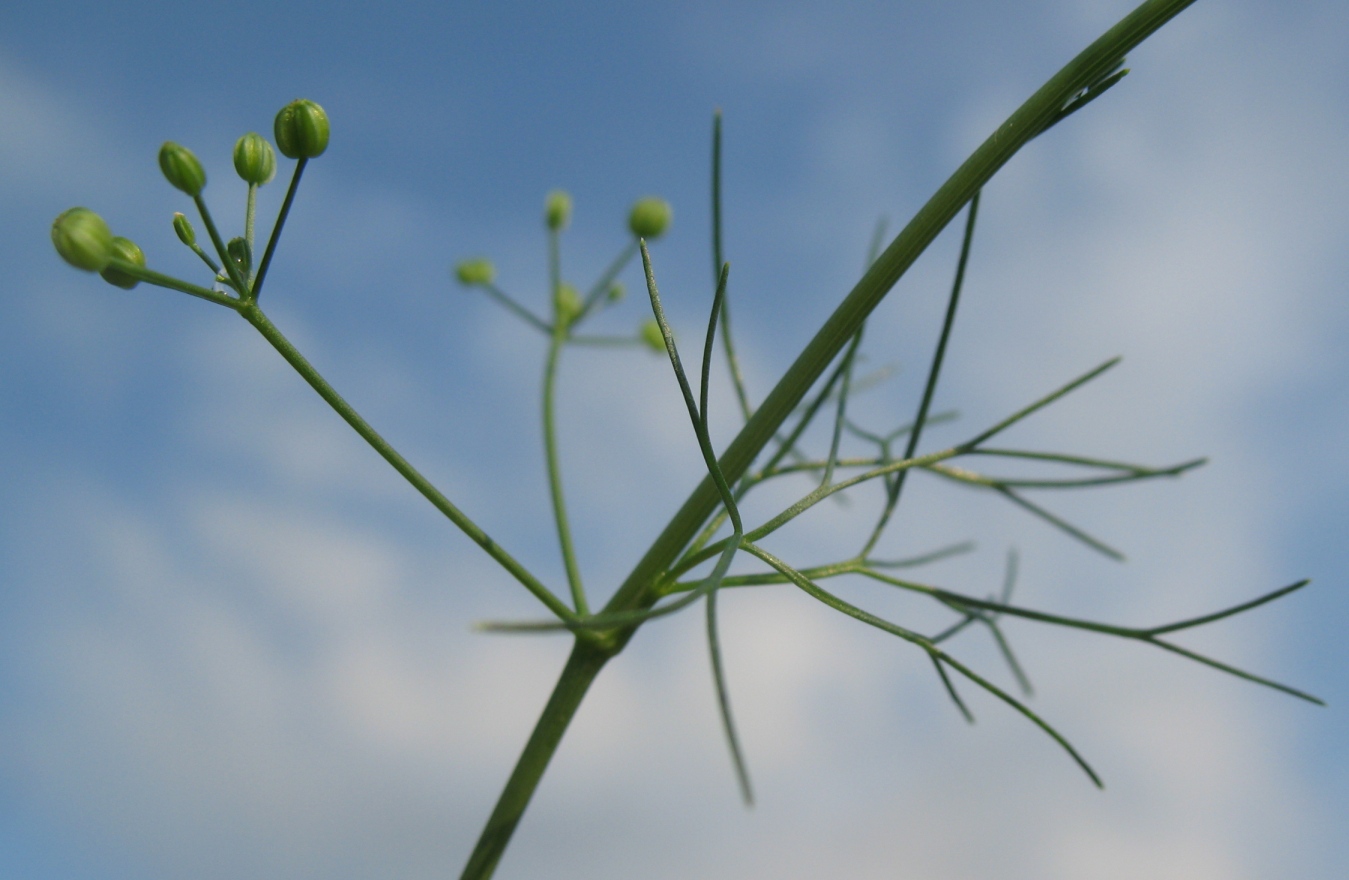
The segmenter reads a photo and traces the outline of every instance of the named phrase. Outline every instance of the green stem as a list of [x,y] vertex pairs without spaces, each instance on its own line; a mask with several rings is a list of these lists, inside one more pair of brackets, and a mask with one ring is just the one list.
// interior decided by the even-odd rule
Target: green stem
[[[902,275],[987,181],[1024,145],[1042,131],[1077,94],[1109,72],[1124,55],[1195,0],[1147,0],[1066,65],[1022,105],[959,167],[900,232],[812,339],[718,461],[725,482],[736,484],[812,386]],[[466,880],[490,877],[528,800],[585,690],[603,665],[603,660],[582,667],[577,655],[594,650],[579,641],[486,829],[463,876]],[[660,599],[659,579],[722,503],[721,494],[711,474],[700,482],[605,606],[605,612],[644,610]],[[607,652],[617,654],[636,631],[636,625],[615,633]]]
[[578,323],[592,311],[601,298],[606,295],[610,286],[618,275],[627,265],[638,252],[638,241],[634,239],[627,243],[619,254],[600,276],[588,292],[583,302],[582,309],[572,323]]
[[240,301],[223,293],[191,284],[120,259],[114,258],[109,264],[127,274],[147,283],[189,294],[219,305],[237,310],[241,305]]
[[[902,457],[907,460],[913,458],[922,433],[941,370],[959,302],[977,218],[979,195],[977,191],[970,200],[967,221],[954,280],[937,346],[932,360],[920,405]],[[899,502],[908,471],[899,471],[889,486],[887,502],[880,517],[869,538],[858,555],[862,557],[868,556],[875,547]]]
[[583,616],[589,613],[582,580],[577,561],[564,499],[556,433],[555,403],[558,360],[567,337],[567,327],[562,316],[557,314],[546,361],[543,385],[543,410],[542,415],[547,473],[554,515],[560,547],[575,609],[578,614]]
[[532,326],[546,334],[552,334],[552,325],[536,315],[492,282],[488,282],[480,286],[484,293],[524,320]]
[[484,880],[491,877],[540,780],[589,687],[605,664],[615,654],[578,637],[556,685],[461,875],[461,880]]
[[[724,262],[723,253],[721,171],[722,115],[719,107],[714,113],[712,153],[712,230],[713,278],[719,278]],[[723,349],[736,397],[744,420],[748,421],[754,412],[749,400],[743,376],[734,345],[729,312],[729,297],[723,297],[720,309]]]
[[249,296],[254,301],[259,295],[282,231],[287,219],[302,175],[308,161],[308,157],[301,157],[296,164],[293,174],[262,260],[255,276]]
[[245,229],[245,239],[248,245],[249,253],[252,254],[255,240],[255,229],[256,195],[258,187],[257,183],[249,183],[246,202]]
[[214,246],[222,261],[224,269],[233,285],[241,297],[246,297],[248,289],[247,284],[240,274],[238,265],[230,257],[226,247],[214,223],[208,208],[202,197],[199,195],[192,197]]
[[576,615],[541,582],[452,503],[406,460],[351,407],[270,321],[256,304],[248,303],[234,306],[329,405],[378,453],[421,494],[560,618],[564,620],[574,620]]

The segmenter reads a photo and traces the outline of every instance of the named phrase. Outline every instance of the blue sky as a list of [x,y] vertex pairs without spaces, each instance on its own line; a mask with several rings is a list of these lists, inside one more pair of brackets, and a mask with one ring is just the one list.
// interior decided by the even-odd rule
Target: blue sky
[[[272,318],[364,414],[471,515],[550,583],[560,583],[535,416],[543,347],[529,329],[453,284],[449,266],[462,255],[490,254],[505,288],[543,308],[542,197],[560,186],[576,199],[563,273],[584,285],[623,244],[627,206],[650,192],[673,202],[676,222],[652,252],[674,325],[694,348],[710,297],[706,174],[711,111],[724,110],[726,222],[736,328],[751,391],[761,397],[854,281],[878,216],[900,224],[1023,97],[1132,6],[1118,1],[967,3],[414,4],[11,4],[0,11],[0,249],[8,277],[0,311],[0,875],[29,878],[449,876],[458,871],[567,651],[563,639],[513,640],[470,633],[474,620],[536,616],[535,604],[367,450],[242,321],[206,303],[156,289],[117,290],[61,264],[47,240],[52,217],[83,203],[142,245],[153,267],[202,281],[168,224],[188,204],[159,177],[154,153],[178,139],[202,156],[216,218],[237,226],[244,198],[228,161],[231,144],[297,95],[322,102],[333,122],[331,149],[310,166],[264,295]],[[1349,13],[1338,3],[1200,2],[1129,57],[1133,73],[1109,96],[1027,149],[989,186],[938,406],[961,410],[949,443],[1116,353],[1125,359],[1106,379],[1014,433],[1017,444],[1166,463],[1209,454],[1212,464],[1178,481],[1046,501],[1129,554],[1113,564],[993,499],[917,478],[884,548],[894,556],[974,537],[979,552],[930,569],[930,579],[982,595],[997,583],[1007,546],[1019,548],[1026,604],[1140,625],[1215,609],[1309,575],[1311,589],[1185,642],[1327,698],[1321,710],[1136,646],[1024,626],[1007,628],[1037,686],[1034,706],[1069,734],[1107,780],[1101,794],[1036,730],[992,700],[968,693],[979,723],[966,728],[920,656],[783,589],[727,597],[722,611],[728,672],[760,805],[741,810],[717,724],[698,614],[650,626],[604,674],[565,741],[498,877],[1335,877],[1346,860],[1346,489],[1349,173]],[[581,564],[597,596],[616,585],[698,476],[701,464],[666,364],[638,349],[567,354],[561,432]],[[895,425],[911,414],[959,243],[949,230],[879,309],[868,332],[868,365],[898,365],[897,377],[857,399],[858,418]],[[875,498],[861,496],[775,545],[804,564],[826,560],[865,526]],[[932,612],[859,584],[846,587],[870,608],[926,627]],[[627,272],[630,297],[602,326],[626,334],[645,316],[637,273]],[[720,377],[713,394],[713,434],[724,444],[734,430],[733,401]],[[989,646],[970,636],[961,656],[1005,679]],[[261,218],[273,217],[284,184],[263,188]]]

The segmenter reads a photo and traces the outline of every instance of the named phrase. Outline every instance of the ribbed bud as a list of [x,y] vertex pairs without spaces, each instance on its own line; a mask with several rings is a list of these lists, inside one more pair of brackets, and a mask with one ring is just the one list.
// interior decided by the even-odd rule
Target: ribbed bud
[[231,259],[239,269],[244,278],[248,278],[251,268],[251,249],[246,239],[239,237],[234,237],[227,243],[226,250]]
[[564,283],[559,286],[555,301],[555,308],[558,319],[568,325],[580,314],[582,307],[582,301],[579,293],[575,287]]
[[491,261],[484,258],[474,258],[461,261],[456,266],[455,272],[460,283],[469,286],[478,286],[490,284],[494,280],[495,274],[495,268]]
[[645,320],[639,329],[640,340],[657,353],[663,354],[667,351],[663,334],[657,321],[653,318]]
[[100,271],[106,267],[112,255],[112,234],[105,221],[98,215],[87,208],[75,207],[64,212],[54,220],[51,231],[51,238],[58,253],[68,264],[86,271]]
[[194,229],[185,215],[179,212],[175,212],[173,220],[173,227],[176,234],[182,243],[191,248],[196,242],[196,238]]
[[[112,237],[111,242],[111,255],[121,260],[143,268],[146,264],[146,260],[142,251],[135,243],[125,237]],[[139,279],[121,270],[110,264],[100,272],[102,278],[109,283],[127,290],[134,288],[139,283]]]
[[566,192],[561,190],[554,190],[547,195],[545,203],[545,220],[548,228],[557,231],[563,230],[569,225],[572,211],[572,203],[570,195]]
[[311,100],[299,99],[288,104],[279,111],[275,119],[274,132],[277,148],[286,156],[293,159],[317,157],[325,151],[329,140],[329,120],[321,106]]
[[655,239],[662,235],[670,225],[672,218],[672,209],[668,202],[657,197],[647,197],[639,200],[634,204],[629,217],[629,228],[636,237],[647,239]]
[[251,132],[239,138],[234,148],[233,159],[235,170],[245,182],[257,185],[266,184],[274,178],[276,169],[275,153],[271,145],[259,134]]
[[170,184],[181,191],[193,197],[199,196],[206,183],[206,177],[203,167],[192,151],[174,142],[165,142],[161,148],[158,159],[161,170]]

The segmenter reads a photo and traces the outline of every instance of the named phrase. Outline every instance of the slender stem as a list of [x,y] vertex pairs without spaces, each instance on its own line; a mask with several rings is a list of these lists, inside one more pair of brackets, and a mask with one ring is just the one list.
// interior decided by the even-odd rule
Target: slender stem
[[577,561],[564,499],[556,433],[555,403],[557,370],[560,353],[566,341],[567,327],[561,315],[556,314],[544,371],[542,416],[546,465],[553,510],[560,547],[575,609],[578,614],[583,616],[589,613],[582,580]]
[[[712,180],[711,185],[713,278],[719,278],[725,261],[723,257],[721,172],[721,147],[722,115],[719,107],[714,113],[712,155]],[[733,341],[729,311],[728,297],[722,297],[720,319],[723,330],[722,335],[723,348],[733,385],[743,418],[748,422],[754,410],[750,403]]]
[[730,264],[722,263],[711,309],[703,351],[699,399],[695,402],[679,357],[675,341],[662,307],[646,242],[640,241],[641,253],[651,305],[691,419],[705,463],[720,492],[724,508],[732,523],[733,535],[726,543],[717,565],[707,579],[689,598],[706,592],[706,627],[711,667],[723,729],[744,803],[753,806],[753,791],[733,717],[720,649],[716,612],[716,594],[737,551],[743,534],[743,525],[732,490],[720,472],[708,428],[708,399],[710,369],[718,321],[727,286]]
[[223,269],[201,248],[199,244],[193,243],[190,248],[210,269],[214,275],[218,275]]
[[836,410],[830,448],[826,461],[820,486],[827,486],[831,483],[834,471],[838,463],[838,454],[846,418],[847,404],[851,388],[853,368],[857,351],[860,346],[865,328],[861,327],[855,335],[844,357],[842,380]]
[[[821,486],[827,486],[831,482],[834,470],[838,463],[837,459],[843,430],[847,423],[847,402],[853,386],[853,376],[856,354],[860,346],[865,330],[865,324],[858,329],[844,357],[844,371],[840,388],[830,449],[825,465]],[[874,262],[882,244],[887,222],[883,217],[878,221],[867,255],[863,272]]]
[[588,689],[612,654],[578,637],[557,683],[472,852],[460,880],[484,880],[491,877],[540,780]]
[[713,591],[708,593],[706,600],[706,628],[713,679],[725,736],[743,801],[748,807],[754,804],[753,789],[743,752],[734,722],[728,689],[726,685],[723,661],[720,648],[716,609],[717,593]]
[[[1044,408],[1102,375],[1120,362],[1121,358],[1117,355],[1052,392],[1027,405],[978,435],[964,442],[961,446],[962,453],[976,453],[981,444],[1037,411]],[[995,454],[1007,455],[1006,451]]]
[[508,295],[495,284],[489,282],[480,286],[484,293],[540,331],[550,335],[553,331],[553,326]]
[[576,615],[520,563],[453,504],[404,458],[339,395],[254,303],[245,303],[235,306],[241,315],[260,332],[263,336],[320,396],[379,454],[422,495],[559,617],[565,620],[574,619]]
[[246,203],[245,228],[245,239],[248,245],[249,253],[253,252],[255,237],[255,221],[257,184],[250,182],[248,187]]
[[[907,459],[913,458],[923,429],[939,377],[959,301],[977,217],[979,191],[970,199],[968,216],[954,280],[938,342],[929,371],[924,390],[903,457]],[[889,485],[886,505],[876,525],[859,555],[865,557],[874,549],[899,502],[908,471],[900,471]]]
[[293,201],[302,175],[308,161],[308,157],[301,157],[297,162],[293,174],[262,260],[260,264],[250,292],[250,298],[256,300],[260,292]]
[[237,310],[241,305],[240,301],[223,293],[191,284],[114,257],[110,265],[127,274],[153,285],[186,293],[213,303]]
[[635,238],[628,243],[600,276],[588,292],[583,302],[582,309],[575,319],[574,323],[578,322],[590,313],[602,297],[606,295],[609,287],[617,276],[627,265],[638,252],[638,242]]
[[546,466],[552,504],[560,548],[574,606],[579,615],[586,616],[589,612],[567,515],[561,480],[561,469],[556,436],[555,402],[558,361],[569,334],[571,317],[563,314],[561,306],[561,289],[560,230],[550,226],[547,233],[548,247],[548,266],[553,318],[550,330],[550,346],[546,358],[542,397],[542,416]]
[[226,247],[214,223],[208,208],[203,198],[198,195],[193,198],[197,208],[214,246],[222,261],[224,269],[233,285],[242,297],[247,295],[248,287],[245,281],[240,274],[239,267],[229,255]]

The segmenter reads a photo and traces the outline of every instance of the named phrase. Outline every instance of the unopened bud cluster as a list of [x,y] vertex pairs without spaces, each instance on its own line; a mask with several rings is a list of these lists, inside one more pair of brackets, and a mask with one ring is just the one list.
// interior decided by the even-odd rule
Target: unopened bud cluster
[[[233,150],[233,165],[240,178],[250,185],[246,237],[236,237],[223,246],[201,198],[207,179],[203,165],[191,149],[169,140],[158,151],[158,165],[168,183],[195,200],[218,254],[231,270],[215,280],[235,287],[240,297],[252,294],[252,236],[253,188],[273,181],[277,169],[276,150],[262,135],[251,131],[238,139]],[[50,236],[59,255],[72,266],[99,274],[110,283],[129,290],[142,280],[133,270],[147,266],[142,250],[130,239],[114,236],[104,220],[88,208],[78,207],[63,212],[53,223]],[[322,107],[313,101],[295,100],[281,109],[276,116],[273,129],[280,152],[289,158],[310,159],[325,152],[329,138],[329,121]],[[218,272],[218,267],[198,244],[195,229],[184,213],[174,213],[172,226],[178,239]],[[491,281],[491,264],[487,264],[485,281]]]

